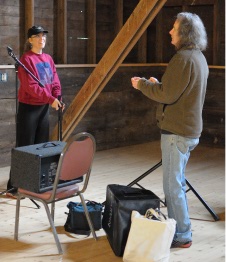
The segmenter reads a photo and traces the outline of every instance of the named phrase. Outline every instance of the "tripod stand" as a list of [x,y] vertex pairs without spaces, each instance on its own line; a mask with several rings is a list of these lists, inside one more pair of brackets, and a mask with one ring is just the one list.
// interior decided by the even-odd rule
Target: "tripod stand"
[[[198,193],[186,178],[186,183],[189,188],[186,192],[187,192],[191,190],[196,196],[209,212],[211,214],[215,221],[218,221],[219,219],[219,218],[216,213],[212,210],[204,200]],[[162,161],[161,161],[155,165],[140,176],[136,179],[132,181],[132,182],[128,184],[128,186],[132,186],[136,184],[139,187],[144,189],[138,182],[155,170],[162,165]]]

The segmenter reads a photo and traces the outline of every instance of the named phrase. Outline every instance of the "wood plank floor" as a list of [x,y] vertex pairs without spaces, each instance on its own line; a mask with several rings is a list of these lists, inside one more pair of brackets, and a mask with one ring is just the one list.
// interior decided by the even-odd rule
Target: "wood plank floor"
[[[63,256],[58,254],[54,239],[49,227],[47,218],[43,206],[39,211],[29,199],[22,200],[19,234],[19,240],[17,243],[13,238],[16,200],[0,196],[0,210],[1,214],[0,227],[0,255],[1,261],[34,261],[38,262],[43,261],[62,261],[67,262],[71,261],[82,262],[88,261],[95,262],[113,262],[122,261],[122,257],[116,257],[111,249],[107,239],[103,230],[96,231],[99,238],[96,242],[92,237],[86,238],[66,233],[63,226],[66,220],[66,215],[63,213],[68,211],[67,206],[68,200],[57,203],[56,208],[55,223],[64,252]],[[210,214],[194,194],[190,191],[187,193],[193,234],[193,244],[191,248],[187,249],[171,249],[170,262],[204,262],[221,262],[225,261],[225,162],[224,149],[221,149],[198,146],[192,153],[187,169],[187,178],[189,181],[208,204],[220,217],[220,221],[215,222]],[[133,146],[97,152],[94,161],[92,175],[88,189],[85,195],[87,199],[104,202],[106,194],[106,186],[109,184],[118,184],[127,185],[161,160],[159,141]],[[162,171],[160,166],[159,168],[139,182],[146,188],[151,190],[162,199],[164,198],[162,190]],[[0,191],[5,190],[9,172],[9,167],[0,169]],[[162,210],[166,215],[166,208],[163,206]]]

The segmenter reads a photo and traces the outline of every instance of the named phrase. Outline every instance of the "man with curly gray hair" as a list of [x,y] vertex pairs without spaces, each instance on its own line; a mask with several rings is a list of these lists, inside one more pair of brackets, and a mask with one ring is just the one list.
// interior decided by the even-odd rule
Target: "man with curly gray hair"
[[171,36],[171,42],[175,47],[176,53],[170,61],[160,83],[156,78],[152,77],[148,79],[137,77],[133,77],[131,81],[134,88],[139,90],[145,95],[151,99],[159,103],[156,115],[158,125],[161,131],[161,143],[163,176],[163,186],[169,218],[174,218],[177,223],[175,235],[171,247],[182,248],[189,248],[192,244],[192,240],[191,223],[189,217],[186,195],[186,185],[185,170],[191,151],[198,145],[203,127],[202,112],[206,92],[207,80],[209,72],[207,62],[202,52],[207,47],[207,37],[205,28],[201,20],[198,15],[186,12],[178,13],[172,29],[169,33]]

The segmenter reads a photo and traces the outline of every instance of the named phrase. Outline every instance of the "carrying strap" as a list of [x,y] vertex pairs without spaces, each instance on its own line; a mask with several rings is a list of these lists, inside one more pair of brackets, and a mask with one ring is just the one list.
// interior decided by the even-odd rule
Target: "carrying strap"
[[[87,208],[91,206],[95,206],[97,210],[101,210],[100,211],[103,209],[104,205],[101,203],[100,203],[93,201],[89,200],[85,200],[85,201]],[[69,202],[67,205],[68,209],[72,209],[71,208],[79,206],[79,207],[83,207],[82,203],[80,202]]]
[[88,237],[91,233],[91,232],[89,229],[88,231],[84,230],[74,229],[73,232],[70,233],[72,233],[80,235],[86,235]]

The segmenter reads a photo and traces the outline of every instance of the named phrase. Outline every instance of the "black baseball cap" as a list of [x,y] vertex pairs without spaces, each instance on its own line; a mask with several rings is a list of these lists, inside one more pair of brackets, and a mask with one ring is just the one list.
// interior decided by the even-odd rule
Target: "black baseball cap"
[[48,31],[43,29],[43,27],[39,26],[32,26],[32,27],[28,29],[27,36],[29,39],[32,35],[36,35],[40,33],[48,33]]

